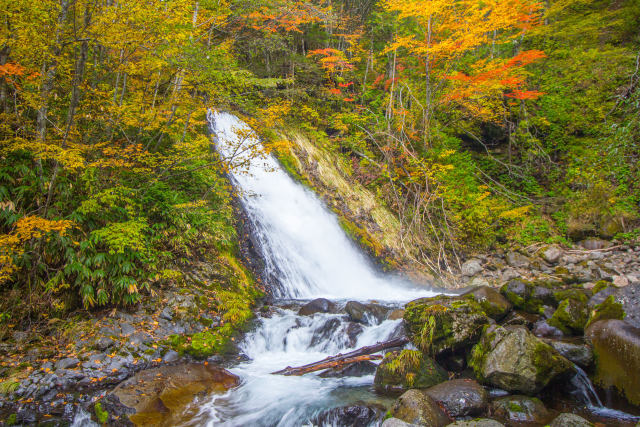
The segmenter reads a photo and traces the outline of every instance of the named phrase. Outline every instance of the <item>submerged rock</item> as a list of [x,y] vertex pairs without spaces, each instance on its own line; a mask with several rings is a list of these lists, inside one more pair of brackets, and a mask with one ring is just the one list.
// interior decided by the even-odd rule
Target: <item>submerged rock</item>
[[536,425],[544,425],[551,417],[550,413],[542,402],[538,399],[525,396],[510,396],[498,399],[492,402],[491,407],[491,413],[498,418],[505,421],[509,424],[514,423],[528,423]]
[[382,420],[385,412],[383,408],[374,406],[364,405],[353,405],[329,409],[322,412],[313,420],[313,424],[319,426],[338,426],[361,427],[366,427]]
[[413,424],[430,427],[443,427],[449,424],[451,420],[433,399],[423,392],[415,389],[412,389],[407,391],[399,397],[393,405],[389,412],[392,417]]
[[319,298],[311,301],[300,308],[298,315],[304,316],[308,316],[312,315],[316,313],[329,313],[335,311],[335,304],[328,300],[323,298]]
[[434,354],[450,352],[470,346],[477,342],[484,326],[491,322],[478,302],[471,297],[456,297],[440,296],[433,298],[425,298],[413,301],[407,304],[404,317],[405,326],[408,336],[416,346],[424,351]]
[[424,356],[420,351],[404,350],[402,351],[396,351],[387,353],[382,361],[377,368],[374,381],[374,386],[377,391],[382,392],[398,393],[411,388],[427,388],[447,380],[447,372],[432,359]]
[[595,425],[580,416],[570,413],[563,413],[557,417],[550,423],[550,427],[592,427]]
[[439,403],[443,405],[449,415],[453,417],[470,416],[482,414],[487,407],[489,394],[484,388],[474,380],[466,379],[457,379],[442,383],[425,390],[425,393]]
[[504,327],[493,325],[486,329],[479,343],[473,348],[470,364],[479,380],[505,390],[530,394],[537,393],[559,375],[573,371],[573,364],[563,357],[552,347],[537,338],[522,326],[510,326]]
[[640,405],[640,383],[636,375],[640,370],[640,329],[632,326],[621,320],[603,320],[594,323],[587,328],[585,336],[592,343],[596,360],[595,382],[605,388],[615,386],[632,404]]

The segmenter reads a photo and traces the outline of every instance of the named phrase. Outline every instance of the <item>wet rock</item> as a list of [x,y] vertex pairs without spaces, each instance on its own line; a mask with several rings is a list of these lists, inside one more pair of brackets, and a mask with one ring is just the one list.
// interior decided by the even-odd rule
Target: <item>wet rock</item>
[[478,415],[484,412],[488,404],[488,392],[479,384],[475,380],[462,379],[458,379],[442,383],[425,390],[424,392],[436,401],[444,406],[449,416],[453,417],[470,416]]
[[504,427],[504,425],[498,421],[486,418],[480,418],[472,420],[460,420],[448,425],[447,427]]
[[397,393],[414,387],[419,388],[427,388],[447,380],[447,372],[432,359],[425,356],[419,351],[405,350],[401,351],[394,351],[387,353],[382,361],[377,368],[374,380],[374,386],[377,391],[389,393]]
[[300,308],[298,315],[305,316],[310,316],[316,313],[329,313],[335,311],[335,304],[328,300],[323,298],[319,298],[311,301]]
[[317,376],[324,378],[332,378],[355,377],[360,377],[375,374],[378,365],[368,361],[364,361],[351,364],[341,368],[334,368],[324,371]]
[[192,364],[187,365],[167,366],[142,371],[117,386],[108,396],[109,407],[114,411],[109,415],[122,416],[128,415],[132,423],[139,425],[148,425],[152,424],[167,425],[174,425],[178,423],[185,407],[192,402],[196,395],[207,395],[213,393],[221,393],[239,384],[239,378],[227,371],[212,365]]
[[517,252],[509,252],[506,256],[506,261],[508,265],[514,268],[527,268],[530,264],[530,259],[525,256]]
[[[616,289],[615,294],[616,301],[621,303],[623,310],[625,313],[624,321],[635,327],[640,328],[640,283],[635,283],[624,288]],[[638,266],[639,270],[640,266]]]
[[434,354],[446,352],[452,352],[473,345],[478,339],[484,326],[490,323],[490,319],[486,315],[479,303],[471,298],[440,296],[433,298],[424,298],[408,303],[405,310],[404,321],[408,336],[417,347]]
[[500,291],[508,301],[512,303],[515,308],[523,310],[533,314],[541,314],[541,308],[545,305],[555,305],[556,301],[552,292],[544,286],[540,285],[535,285],[529,282],[519,279],[514,279],[503,285]]
[[590,346],[584,343],[580,344],[556,340],[543,340],[550,345],[561,355],[570,361],[582,367],[586,368],[592,365],[594,359],[592,350]]
[[586,327],[600,320],[605,320],[612,319],[621,320],[625,319],[626,314],[621,303],[617,301],[614,295],[609,295],[602,303],[595,305],[590,312],[588,321]]
[[398,320],[403,318],[405,310],[403,309],[394,309],[388,314],[387,319],[388,320]]
[[512,309],[512,305],[501,293],[490,287],[486,286],[480,286],[482,287],[468,291],[462,295],[470,295],[479,303],[483,310],[487,315],[495,320],[500,320],[506,316]]
[[348,339],[349,345],[350,347],[354,347],[356,345],[359,335],[365,330],[361,324],[353,322],[349,322],[345,328],[345,332]]
[[388,418],[383,422],[381,427],[413,427],[418,425],[416,424],[411,424],[396,418]]
[[364,405],[353,405],[342,407],[334,408],[324,411],[316,417],[313,424],[319,426],[338,426],[361,427],[366,427],[382,420],[385,412],[383,407]]
[[555,246],[549,246],[542,251],[541,255],[543,259],[547,262],[551,264],[557,264],[559,261],[562,255],[562,251],[559,247]]
[[321,327],[314,331],[314,334],[311,341],[311,346],[315,346],[326,341],[340,328],[341,324],[340,319],[334,317],[327,320]]
[[563,413],[557,417],[550,423],[550,427],[592,427],[595,425],[580,416],[570,413]]
[[345,306],[345,310],[352,321],[367,324],[375,324],[379,323],[386,318],[388,309],[375,303],[364,304],[354,301],[349,301]]
[[508,316],[504,320],[502,323],[504,326],[511,325],[521,325],[525,326],[530,329],[533,328],[533,325],[540,320],[540,316],[522,311],[511,311]]
[[594,323],[587,328],[585,336],[592,343],[596,361],[595,382],[605,388],[614,386],[633,404],[640,405],[640,383],[635,375],[629,374],[640,372],[640,329],[636,328],[621,320],[603,320]]
[[393,405],[389,412],[391,416],[411,424],[416,424],[421,426],[436,427],[446,426],[452,421],[444,412],[434,400],[425,393],[415,389],[407,391],[399,397]]
[[545,425],[551,417],[551,415],[542,402],[538,399],[525,396],[510,396],[494,400],[491,405],[491,413],[498,418],[505,421],[510,424],[513,423],[528,423],[538,425]]
[[483,270],[482,264],[479,260],[475,259],[471,259],[462,264],[461,269],[461,274],[467,277],[471,277],[479,273]]
[[566,334],[572,334],[581,335],[588,320],[589,314],[586,298],[580,299],[571,297],[563,300],[547,323],[552,326],[556,327]]
[[519,326],[510,326],[504,327],[493,325],[485,330],[479,343],[473,348],[470,364],[479,380],[484,383],[493,385],[504,390],[533,394],[538,392],[559,375],[573,371],[573,364],[559,354],[556,350],[533,335],[526,328]]
[[65,358],[58,360],[55,364],[55,368],[61,370],[75,368],[81,362],[76,358]]

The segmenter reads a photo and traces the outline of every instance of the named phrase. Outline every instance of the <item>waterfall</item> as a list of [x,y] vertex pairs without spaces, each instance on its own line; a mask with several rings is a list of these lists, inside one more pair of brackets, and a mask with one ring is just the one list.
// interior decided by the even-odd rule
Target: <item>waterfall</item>
[[262,148],[258,139],[248,126],[232,114],[221,112],[210,112],[209,119],[212,131],[216,137],[216,147],[220,153],[231,165],[230,174],[235,186],[241,193],[242,203],[253,225],[266,266],[266,276],[277,282],[276,296],[284,298],[308,298],[324,297],[332,299],[361,298],[373,298],[383,300],[408,300],[413,297],[424,296],[426,289],[378,274],[368,260],[350,240],[341,228],[335,215],[331,213],[313,193],[294,181],[271,155],[254,156]]

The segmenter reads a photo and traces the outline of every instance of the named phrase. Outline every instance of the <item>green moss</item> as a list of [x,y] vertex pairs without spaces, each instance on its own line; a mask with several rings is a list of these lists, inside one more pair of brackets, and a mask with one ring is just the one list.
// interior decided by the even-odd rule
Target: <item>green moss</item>
[[515,402],[509,402],[509,410],[512,412],[522,412],[523,410],[523,409],[520,405]]
[[9,379],[0,383],[0,395],[7,395],[12,393],[17,389],[20,384],[20,382]]
[[94,407],[95,414],[97,419],[100,424],[104,424],[108,421],[109,416],[108,412],[102,408],[101,402],[97,402]]
[[580,334],[583,332],[588,320],[588,311],[586,303],[586,296],[580,293],[584,298],[583,300],[568,298],[562,301],[548,322],[549,324],[558,328],[566,334],[576,333]]
[[554,297],[555,297],[557,301],[561,301],[565,300],[569,298],[575,299],[581,302],[586,303],[588,302],[588,298],[583,290],[574,288],[564,290],[560,291],[554,293]]
[[600,320],[611,319],[615,319],[622,320],[626,315],[623,308],[622,304],[616,301],[613,295],[609,295],[601,304],[596,305],[590,314],[590,317],[585,327],[585,328],[595,322]]
[[533,359],[536,370],[536,378],[539,379],[549,378],[559,367],[565,364],[570,363],[556,352],[551,346],[539,340],[536,344],[533,354]]
[[446,380],[447,374],[434,360],[426,356],[419,351],[411,350],[404,350],[400,352],[392,352],[387,354],[382,362],[376,372],[375,383],[376,388],[381,391],[397,391],[406,390],[412,388],[426,388],[434,385]]
[[594,295],[607,288],[611,285],[611,283],[605,280],[601,280],[597,282],[592,290],[592,291]]
[[13,413],[6,419],[6,423],[8,426],[12,426],[17,424],[17,414]]

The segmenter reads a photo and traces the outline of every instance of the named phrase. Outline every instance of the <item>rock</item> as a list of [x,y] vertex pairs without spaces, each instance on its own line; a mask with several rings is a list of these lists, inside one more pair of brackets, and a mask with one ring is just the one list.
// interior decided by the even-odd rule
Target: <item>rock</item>
[[621,303],[617,301],[614,295],[610,295],[601,303],[594,306],[589,315],[589,319],[587,323],[586,327],[600,320],[605,320],[612,319],[623,320],[626,314]]
[[547,262],[551,264],[557,264],[560,259],[561,255],[562,257],[562,252],[560,248],[556,246],[550,246],[548,247],[542,251],[542,258]]
[[501,280],[505,282],[509,282],[508,281],[516,278],[519,277],[519,273],[515,270],[511,268],[507,268],[502,272],[501,276]]
[[179,355],[176,351],[170,350],[163,356],[163,361],[166,363],[171,363],[178,360],[180,356]]
[[388,320],[398,320],[403,318],[405,310],[403,309],[394,309],[388,314],[387,319]]
[[425,298],[413,301],[406,305],[404,321],[408,336],[417,347],[425,351],[435,354],[446,352],[452,352],[473,345],[478,339],[484,326],[490,323],[490,319],[486,315],[479,303],[470,298],[460,297],[439,296],[434,298]]
[[396,418],[388,418],[383,422],[381,427],[411,427],[418,426],[415,424],[411,424]]
[[162,311],[160,315],[160,318],[165,320],[170,321],[173,319],[173,310],[171,307],[167,306]]
[[625,287],[629,285],[630,283],[628,279],[625,276],[619,275],[613,277],[613,285],[617,287]]
[[323,298],[319,298],[311,301],[300,308],[298,315],[305,316],[310,316],[316,313],[329,313],[335,311],[335,304],[328,300]]
[[591,239],[587,239],[583,240],[578,244],[581,246],[585,249],[588,250],[598,250],[605,249],[611,246],[611,244],[607,241],[601,239],[593,238]]
[[324,371],[317,376],[324,378],[332,378],[355,377],[360,377],[375,374],[378,365],[368,361],[364,361],[351,364],[341,368],[334,368]]
[[423,392],[415,389],[412,389],[407,391],[399,397],[390,409],[389,414],[393,417],[411,424],[415,424],[428,427],[443,427],[447,425],[452,421],[449,418],[433,399]]
[[626,287],[615,290],[615,297],[617,301],[622,304],[622,308],[625,313],[624,321],[640,329],[640,283],[635,283]]
[[535,337],[525,328],[521,326],[510,326],[504,327],[493,325],[485,330],[480,341],[473,349],[470,364],[479,380],[484,383],[489,384],[508,391],[535,394],[560,375],[574,371],[573,364],[563,357],[549,345]]
[[322,412],[314,419],[313,425],[324,426],[339,426],[362,427],[366,427],[373,424],[378,424],[382,419],[385,413],[383,408],[365,405],[353,405],[329,409]]
[[512,303],[515,308],[523,310],[533,314],[541,314],[541,308],[545,305],[556,305],[556,300],[552,292],[544,286],[540,285],[535,285],[529,282],[518,279],[514,279],[501,287],[500,291],[508,301]]
[[345,306],[345,311],[354,322],[357,322],[371,325],[379,323],[385,319],[388,311],[388,309],[375,303],[364,304],[354,301],[349,301]]
[[395,351],[387,353],[382,361],[377,368],[374,380],[374,386],[377,391],[388,393],[398,393],[414,387],[417,388],[427,388],[447,380],[448,376],[446,371],[442,368],[432,359],[423,355],[420,351],[406,350],[401,351]]
[[557,417],[550,423],[550,427],[592,427],[595,425],[580,416],[570,413],[562,413]]
[[477,418],[479,419],[469,420],[470,421],[460,420],[448,425],[447,427],[505,427],[502,423],[491,419],[485,418]]
[[75,368],[81,362],[76,358],[64,358],[60,360],[59,360],[55,363],[55,367],[57,370],[60,369],[62,370],[67,369]]
[[456,379],[439,384],[425,390],[425,393],[437,402],[444,406],[449,416],[455,417],[470,416],[478,415],[483,413],[487,407],[488,403],[488,392],[479,384],[475,380],[461,379]]
[[549,325],[546,320],[540,320],[534,324],[532,332],[536,337],[553,338],[560,338],[564,337],[564,333],[556,327]]
[[586,299],[568,298],[561,302],[557,309],[549,320],[549,325],[556,327],[566,334],[571,334],[582,335],[583,332],[589,317],[589,313]]
[[506,257],[506,261],[508,265],[514,268],[525,268],[529,266],[530,262],[529,258],[517,252],[511,252],[507,253]]
[[185,407],[191,403],[196,395],[205,396],[212,393],[222,393],[239,384],[239,378],[226,370],[211,365],[195,364],[166,366],[142,371],[118,385],[108,396],[110,404],[109,415],[129,415],[129,419],[136,425],[147,425],[151,424],[166,425],[175,425],[179,423]]
[[345,332],[348,339],[349,347],[353,347],[356,345],[358,337],[364,330],[363,326],[359,323],[349,322],[345,329]]
[[595,382],[602,387],[606,388],[614,386],[634,405],[640,405],[640,383],[635,375],[629,374],[640,372],[640,329],[636,328],[621,320],[603,320],[594,323],[587,328],[585,335],[592,344],[596,362]]
[[533,325],[540,320],[540,316],[522,311],[511,311],[508,316],[504,320],[502,323],[504,326],[511,325],[521,325],[525,326],[530,329],[533,328]]
[[580,344],[556,340],[543,340],[550,345],[561,355],[570,361],[584,368],[590,367],[594,360],[593,352],[590,346],[586,344]]
[[477,278],[473,278],[473,279],[469,284],[470,287],[489,287],[489,281],[484,278],[480,277],[475,277]]
[[500,320],[506,316],[512,309],[512,305],[501,293],[490,287],[486,286],[483,286],[476,289],[473,289],[461,295],[468,295],[472,296],[479,303],[483,310],[487,315],[495,320]]
[[492,402],[491,407],[491,413],[498,418],[505,421],[509,424],[514,423],[525,423],[537,425],[545,425],[547,421],[551,418],[551,415],[542,402],[538,399],[525,396],[510,396],[498,399]]
[[471,277],[479,273],[483,270],[482,264],[479,260],[475,259],[471,259],[462,264],[461,269],[461,274],[467,277]]
[[[340,319],[333,317],[325,321],[322,326],[317,329],[313,331],[313,336],[311,340],[311,346],[317,346],[317,345],[327,341],[340,327],[341,323]],[[347,333],[347,339],[349,336]]]

